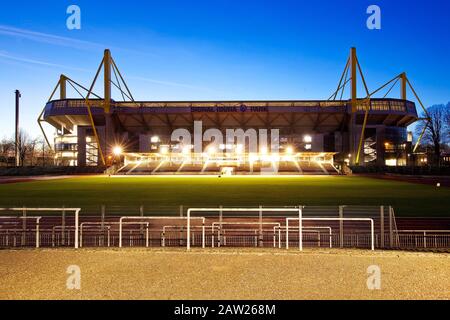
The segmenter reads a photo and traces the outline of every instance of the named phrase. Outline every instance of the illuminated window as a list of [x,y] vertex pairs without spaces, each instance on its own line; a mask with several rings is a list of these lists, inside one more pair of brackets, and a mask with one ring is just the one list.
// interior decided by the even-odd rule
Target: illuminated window
[[385,163],[386,163],[386,166],[397,166],[397,160],[395,159],[387,159]]
[[308,135],[304,136],[304,142],[307,143],[311,143],[312,141],[312,137]]

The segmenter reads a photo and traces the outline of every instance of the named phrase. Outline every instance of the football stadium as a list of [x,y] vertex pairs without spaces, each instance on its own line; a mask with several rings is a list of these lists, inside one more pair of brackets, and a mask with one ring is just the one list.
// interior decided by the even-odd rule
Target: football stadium
[[[410,166],[416,163],[416,150],[422,135],[414,145],[408,126],[420,120],[416,104],[408,99],[407,92],[425,109],[405,72],[373,91],[369,91],[355,49],[352,48],[336,89],[328,99],[312,101],[293,100],[277,101],[136,101],[109,50],[105,50],[104,57],[90,86],[81,85],[65,75],[61,76],[38,120],[40,127],[45,122],[58,131],[53,142],[46,136],[47,143],[54,147],[56,163],[69,172],[70,168],[85,172],[104,172],[98,175],[17,178],[0,180],[0,249],[0,258],[6,263],[0,267],[1,283],[6,290],[0,293],[0,298],[76,299],[348,299],[449,298],[447,287],[450,242],[449,189],[432,178],[419,184],[397,178],[351,176],[351,166]],[[65,273],[48,278],[73,263],[85,270],[83,290],[73,292],[57,286],[67,277]],[[369,265],[379,265],[385,273],[386,288],[383,292],[367,290],[366,278]],[[365,89],[366,97],[357,97],[358,85]],[[81,97],[68,98],[69,87]],[[115,89],[123,101],[112,99]],[[431,267],[436,277],[425,277]],[[100,82],[103,92],[93,92]],[[351,97],[343,98],[347,87]],[[10,273],[10,268],[23,271]]]
[[[93,82],[89,89],[62,75],[39,119],[39,124],[46,122],[58,130],[59,134],[55,142],[56,162],[63,165],[84,167],[95,166],[115,167],[112,172],[116,174],[144,174],[148,175],[169,174],[243,175],[272,173],[281,174],[338,174],[344,172],[347,165],[372,165],[409,166],[415,161],[412,137],[408,136],[407,127],[418,120],[416,105],[407,99],[407,88],[411,88],[414,95],[418,98],[405,73],[399,75],[375,91],[369,92],[356,52],[353,47],[336,90],[328,100],[306,101],[181,101],[175,102],[153,101],[135,101],[110,51],[106,51]],[[66,92],[69,85],[80,94],[80,99],[69,99]],[[103,74],[103,91],[100,95],[92,91]],[[396,98],[386,98],[398,82],[400,89]],[[111,98],[113,89],[117,90],[124,101],[116,101]],[[357,97],[358,85],[363,86],[367,95],[361,98]],[[350,99],[343,99],[346,88],[350,89]],[[380,91],[387,94],[378,98]]]

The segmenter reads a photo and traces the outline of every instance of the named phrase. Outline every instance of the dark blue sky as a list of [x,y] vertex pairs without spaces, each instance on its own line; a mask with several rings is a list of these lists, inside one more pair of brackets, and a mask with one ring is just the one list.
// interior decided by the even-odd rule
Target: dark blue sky
[[[450,99],[450,0],[408,1],[404,0],[386,1],[344,0],[328,1],[234,1],[229,0],[189,1],[75,1],[1,1],[0,8],[0,108],[3,116],[0,120],[0,138],[13,133],[14,106],[13,91],[17,88],[23,92],[23,109],[22,126],[33,134],[39,133],[35,121],[58,79],[59,74],[63,73],[87,86],[93,77],[104,48],[110,48],[136,99],[145,100],[278,99],[327,99],[337,84],[351,46],[356,46],[370,89],[374,90],[402,71],[406,72],[425,104],[447,103]],[[370,30],[366,28],[367,7],[373,4],[380,5],[382,12],[382,30]],[[66,26],[66,9],[72,3],[81,7],[82,29],[69,31]]]

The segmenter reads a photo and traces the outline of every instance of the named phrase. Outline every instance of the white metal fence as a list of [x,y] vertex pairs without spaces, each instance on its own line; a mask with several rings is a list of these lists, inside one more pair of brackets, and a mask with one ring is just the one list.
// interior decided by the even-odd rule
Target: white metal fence
[[[61,208],[0,208],[0,248],[46,247],[50,248],[67,247],[196,247],[200,248],[213,247],[217,248],[224,247],[299,248],[321,248],[410,249],[450,249],[450,230],[397,230],[397,226],[394,211],[391,207],[365,207],[345,206],[323,207],[298,206],[292,207],[258,207],[226,208],[220,207],[191,209],[179,207],[169,213],[169,208],[162,208],[161,213],[170,215],[159,215],[157,209],[145,210],[142,206],[135,210],[125,208],[121,212],[116,206],[111,214],[107,214],[107,210],[102,207],[101,214],[79,214],[81,209]],[[122,212],[135,212],[124,216]]]
[[398,230],[397,233],[397,247],[403,249],[450,249],[450,230]]

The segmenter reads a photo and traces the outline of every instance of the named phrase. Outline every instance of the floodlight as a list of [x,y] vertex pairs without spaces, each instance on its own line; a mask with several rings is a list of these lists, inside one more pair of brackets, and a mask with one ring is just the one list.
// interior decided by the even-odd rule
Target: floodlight
[[215,154],[217,152],[215,147],[212,146],[208,148],[207,151],[208,154]]
[[166,146],[162,146],[160,149],[160,153],[163,154],[168,154],[169,152],[169,148]]
[[190,153],[191,151],[191,150],[190,146],[184,146],[182,150],[182,153],[186,155]]
[[252,154],[249,156],[249,160],[252,164],[253,163],[259,160],[259,159],[258,155],[254,154]]
[[113,149],[113,154],[116,156],[120,156],[123,152],[123,148],[119,146],[115,146]]

